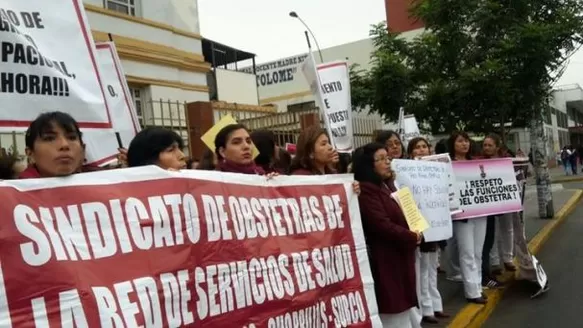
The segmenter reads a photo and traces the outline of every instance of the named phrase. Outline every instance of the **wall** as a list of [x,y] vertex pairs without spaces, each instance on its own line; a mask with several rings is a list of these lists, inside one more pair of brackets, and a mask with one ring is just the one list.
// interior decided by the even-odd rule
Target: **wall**
[[96,41],[108,41],[110,36],[116,44],[128,82],[133,87],[139,87],[152,99],[160,99],[184,102],[205,101],[209,100],[206,74],[211,66],[203,61],[201,37],[199,31],[197,0],[134,0],[138,5],[135,17],[103,8],[104,0],[88,0],[84,2],[90,26]]
[[385,0],[386,14],[386,18],[388,27],[393,31],[398,32],[404,32],[421,28],[424,26],[423,22],[410,17],[409,10],[414,0]]
[[252,74],[217,68],[215,71],[217,84],[218,96],[218,100],[227,102],[251,105],[259,105],[258,96],[258,92],[256,84],[256,76]]
[[[572,84],[570,85],[558,86],[553,93],[553,100],[555,107],[560,108],[563,112],[568,113],[567,109],[572,108],[579,111],[581,114],[583,106],[583,89],[577,84]],[[574,127],[580,124],[573,120],[571,115],[568,115],[568,127]]]

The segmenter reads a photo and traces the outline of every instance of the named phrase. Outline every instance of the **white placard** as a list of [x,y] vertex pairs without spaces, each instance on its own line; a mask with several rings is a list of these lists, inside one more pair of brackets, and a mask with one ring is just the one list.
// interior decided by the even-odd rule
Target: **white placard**
[[444,163],[427,161],[413,160],[404,160],[396,159],[391,161],[391,167],[395,173],[396,184],[400,187],[409,187],[417,204],[423,216],[429,224],[430,228],[423,232],[424,237],[427,242],[446,240],[452,237],[452,223],[450,211],[449,194],[449,183],[448,164]]
[[324,119],[325,125],[333,145],[339,153],[349,153],[353,151],[352,109],[351,105],[350,82],[348,67],[346,62],[339,61],[318,65],[316,70],[313,56],[310,54],[304,63],[302,70],[319,107]]
[[115,160],[118,153],[118,145],[116,133],[119,133],[123,145],[126,149],[134,137],[140,130],[140,126],[137,119],[137,115],[127,83],[116,49],[115,44],[111,42],[96,43],[96,45],[99,65],[107,100],[111,113],[112,121],[113,125],[111,129],[83,129],[84,137],[84,141],[87,146],[87,154],[88,162],[100,165],[107,164]]
[[98,128],[111,128],[111,120],[102,86],[93,38],[88,25],[82,0],[40,0],[10,1],[2,0],[0,15],[0,39],[1,43],[0,70],[0,102],[4,105],[0,115],[0,129],[6,131],[25,130],[34,119],[43,112],[60,111],[67,112],[77,120],[81,127]]
[[402,140],[405,145],[414,138],[422,136],[419,129],[418,123],[414,115],[406,115],[403,119],[403,131]]
[[423,157],[420,159],[427,161],[439,162],[447,164],[448,177],[449,193],[450,211],[452,215],[457,214],[461,212],[461,206],[460,201],[458,197],[459,193],[457,186],[455,175],[451,163],[451,159],[449,154],[439,154],[435,155],[431,155]]

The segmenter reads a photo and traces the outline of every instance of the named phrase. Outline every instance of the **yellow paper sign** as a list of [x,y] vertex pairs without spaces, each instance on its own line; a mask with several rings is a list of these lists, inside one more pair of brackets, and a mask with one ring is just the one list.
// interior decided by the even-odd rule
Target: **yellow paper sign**
[[[218,122],[201,137],[201,139],[205,144],[208,148],[215,152],[216,147],[215,142],[216,135],[225,127],[229,125],[238,124],[236,120],[229,114],[222,117],[220,121]],[[256,158],[259,154],[258,149],[253,144],[252,149],[253,158]]]
[[419,210],[411,192],[408,186],[400,189],[396,192],[391,195],[396,199],[400,206],[411,231],[417,232],[421,233],[429,228],[429,225],[427,221],[423,216]]

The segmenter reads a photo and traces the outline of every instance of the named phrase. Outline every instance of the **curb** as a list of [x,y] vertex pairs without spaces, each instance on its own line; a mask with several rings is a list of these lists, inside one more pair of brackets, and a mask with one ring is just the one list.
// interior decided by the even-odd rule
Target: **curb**
[[551,184],[559,184],[571,182],[583,181],[583,176],[575,176],[567,177],[567,176],[565,177],[551,179]]
[[[583,181],[583,175],[579,175],[577,176],[567,176],[555,178],[551,178],[551,182],[550,183],[551,185],[558,184],[570,183],[575,182],[579,182]],[[536,181],[529,180],[526,185],[532,186],[536,186]]]
[[[488,301],[486,305],[468,304],[458,313],[447,327],[450,328],[478,328],[482,326],[500,301],[503,295],[504,289],[499,290],[489,290],[485,291],[488,297]],[[578,203],[583,197],[583,190],[576,190],[575,193],[555,215],[553,219],[540,230],[536,235],[528,244],[528,248],[532,254],[536,255],[550,236],[550,235],[567,217],[575,208]],[[515,280],[515,273],[506,273],[501,280],[505,282],[507,286],[506,288],[510,287]]]

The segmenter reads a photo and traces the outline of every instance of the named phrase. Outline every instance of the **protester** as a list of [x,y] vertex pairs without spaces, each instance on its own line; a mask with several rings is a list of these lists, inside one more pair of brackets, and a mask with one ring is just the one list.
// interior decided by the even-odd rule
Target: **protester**
[[313,126],[302,131],[297,141],[296,155],[292,161],[290,171],[292,175],[316,175],[331,174],[335,172],[331,168],[333,164],[334,151],[326,131],[317,126]]
[[[494,274],[500,274],[502,264],[506,271],[515,272],[517,269],[513,262],[514,256],[514,225],[513,220],[517,219],[518,213],[509,213],[497,216],[496,223],[496,231],[494,241],[494,245],[490,254],[490,263],[493,264],[491,271]],[[508,158],[521,157],[518,153],[515,155],[506,147],[500,142],[500,144],[504,146],[505,151],[500,151],[500,157]],[[528,166],[521,168],[524,172],[528,171]]]
[[[334,157],[339,154],[333,149],[326,131],[316,126],[313,126],[301,132],[297,142],[296,155],[292,161],[290,169],[291,175],[319,175],[332,174],[336,173],[332,168],[334,165]],[[360,187],[358,181],[353,182],[353,190],[356,194],[360,194]]]
[[[447,318],[450,317],[443,312],[443,307],[441,295],[437,286],[437,268],[439,267],[438,246],[438,242],[422,242],[419,248],[419,280],[418,278],[419,301],[423,318],[423,322],[430,323],[438,323],[438,318]],[[416,137],[409,142],[407,148],[407,153],[410,159],[417,159],[421,157],[430,155],[430,147],[428,141],[424,138],[420,137]]]
[[218,162],[217,167],[218,171],[234,173],[263,175],[266,173],[261,167],[256,165],[253,158],[253,142],[247,128],[241,124],[232,124],[226,126],[218,132],[215,138],[215,153]]
[[77,123],[73,117],[66,113],[56,111],[41,114],[30,124],[26,132],[25,137],[26,153],[32,164],[18,176],[21,179],[55,177],[67,176],[75,173],[84,171],[83,166],[85,159],[85,146],[82,140],[82,134]]
[[[440,248],[443,252],[442,253],[446,258],[442,261],[445,265],[445,273],[447,274],[446,279],[450,281],[457,282],[462,282],[462,280],[459,263],[459,256],[457,242],[454,236],[447,241],[443,241],[439,243]],[[449,153],[448,146],[448,138],[445,138],[438,141],[435,146],[434,153],[437,154],[442,154]]]
[[217,166],[218,163],[217,158],[213,150],[207,149],[205,149],[203,153],[202,158],[197,168],[197,169],[202,170],[216,170]]
[[377,136],[375,140],[378,143],[384,144],[386,148],[391,159],[399,159],[404,158],[405,154],[405,149],[403,144],[398,133],[394,131],[389,130],[387,131],[381,131]]
[[373,277],[379,314],[384,327],[415,328],[420,327],[421,318],[417,309],[418,303],[415,280],[415,250],[422,240],[422,234],[410,231],[403,213],[396,201],[392,198],[391,193],[396,191],[393,182],[393,174],[390,168],[390,158],[384,144],[374,143],[360,148],[355,152],[353,160],[353,168],[355,179],[361,183],[362,189],[359,199],[363,227],[370,256],[369,260]]
[[198,159],[195,159],[191,158],[187,160],[187,166],[186,164],[187,169],[191,169],[194,170],[198,169],[200,162]]
[[277,163],[278,148],[275,142],[275,136],[273,132],[268,130],[256,130],[251,133],[251,138],[253,143],[259,152],[258,156],[255,159],[255,164],[263,169],[267,173],[277,172],[277,173],[281,174],[285,173],[285,169],[277,166],[278,162]]
[[290,153],[286,150],[283,148],[278,146],[277,148],[276,155],[276,162],[275,166],[282,170],[284,174],[289,174],[289,169],[291,165],[292,161],[292,157]]
[[0,156],[0,180],[8,180],[17,179],[20,174],[27,168],[22,161],[17,157],[12,155]]
[[331,169],[338,174],[343,174],[348,172],[348,168],[350,163],[350,154],[344,153],[339,153],[335,150],[334,149],[334,154],[332,160],[332,165]]
[[[483,304],[487,303],[485,296],[482,292],[482,274],[481,270],[482,260],[482,253],[486,229],[486,218],[473,218],[462,220],[454,220],[453,225],[454,235],[457,241],[458,247],[460,266],[464,287],[465,295],[468,301],[472,303]],[[450,156],[453,161],[463,161],[472,159],[471,152],[470,139],[466,132],[455,132],[449,137],[448,148],[450,152]]]
[[186,168],[186,159],[183,152],[184,146],[184,141],[176,132],[162,127],[148,127],[139,132],[130,143],[127,153],[128,167],[136,167],[150,165],[156,165],[165,170],[180,170]]
[[[502,287],[502,283],[497,280],[491,270],[491,252],[493,251],[496,238],[497,225],[501,223],[502,218],[494,216],[488,216],[487,219],[486,231],[482,251],[482,287],[487,288],[498,288]],[[482,154],[485,159],[499,158],[502,151],[502,143],[500,137],[494,134],[490,134],[484,138],[482,146]]]

